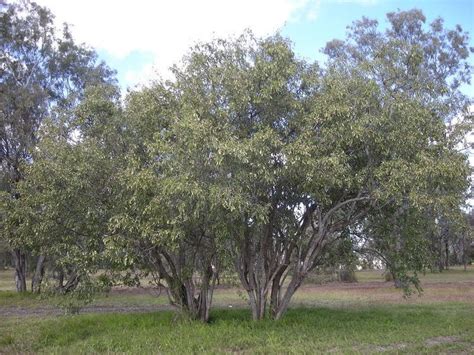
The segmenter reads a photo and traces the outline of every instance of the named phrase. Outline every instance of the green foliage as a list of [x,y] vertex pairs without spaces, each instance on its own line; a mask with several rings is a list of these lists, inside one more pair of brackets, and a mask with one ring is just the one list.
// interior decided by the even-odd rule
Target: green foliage
[[[69,293],[80,283],[86,282],[87,277],[106,265],[106,261],[103,254],[105,248],[104,239],[109,233],[108,222],[114,211],[114,200],[117,190],[117,172],[121,167],[119,154],[121,141],[116,139],[116,129],[113,122],[121,115],[114,101],[114,90],[107,86],[87,91],[84,99],[74,113],[69,111],[60,114],[61,121],[45,120],[37,136],[41,138],[32,155],[33,164],[25,163],[22,167],[23,178],[15,186],[14,193],[22,198],[13,198],[7,192],[3,196],[4,212],[3,227],[10,247],[31,251],[36,255],[45,255],[48,262],[49,272],[55,274],[58,279],[66,276],[71,282],[62,285],[62,281],[51,287],[60,289],[60,293]],[[86,291],[91,288],[84,285]]]
[[0,115],[1,129],[0,151],[1,177],[5,189],[12,182],[21,180],[20,163],[31,158],[31,149],[37,142],[37,133],[43,119],[51,115],[54,107],[72,107],[83,97],[85,88],[91,85],[114,84],[113,72],[103,63],[97,62],[97,55],[93,50],[75,43],[67,26],[59,33],[55,28],[54,17],[49,10],[29,0],[20,2],[1,5],[0,12],[1,50],[3,54],[0,60],[0,104],[2,108]]
[[[6,219],[5,226],[0,236],[13,252],[15,264],[18,291],[26,291],[26,260],[31,252],[42,258],[39,245],[53,249],[51,258],[63,252],[48,238],[57,236],[58,228],[52,225],[57,222],[62,223],[52,211],[54,205],[46,206],[39,199],[19,202],[27,191],[28,187],[17,186],[29,173],[28,168],[41,154],[38,149],[49,150],[48,154],[54,155],[57,150],[62,148],[52,146],[53,142],[45,142],[42,148],[38,148],[38,142],[43,138],[39,130],[52,129],[52,136],[73,137],[75,128],[69,119],[74,115],[73,111],[84,98],[91,87],[106,87],[116,91],[114,72],[103,63],[98,61],[96,52],[82,44],[76,45],[67,25],[63,25],[61,32],[56,28],[53,15],[48,9],[28,0],[0,4],[0,97],[0,191],[6,192],[2,204],[5,208],[1,213]],[[54,176],[51,170],[58,167],[46,162],[46,158],[42,163],[38,163],[34,179],[41,179],[39,170],[43,169],[43,176]],[[33,226],[36,212],[45,207],[43,218],[51,218],[42,222],[42,226]],[[49,198],[57,198],[63,186],[58,180],[66,174],[62,174],[56,181],[55,191],[49,190]],[[73,229],[77,234],[76,226],[64,225],[66,229]],[[37,272],[41,275],[43,269],[40,262]],[[51,237],[43,235],[52,231]],[[60,209],[62,202],[56,201]],[[68,162],[74,164],[72,157]],[[69,149],[65,148],[63,154]]]
[[[50,12],[27,2],[9,7],[2,16],[10,42],[10,55],[2,59],[9,73],[0,84],[12,90],[1,99],[8,103],[17,95],[24,106],[37,109],[24,125],[14,109],[1,114],[8,132],[27,132],[25,137],[13,134],[2,141],[14,143],[20,154],[2,161],[2,173],[17,174],[1,199],[2,228],[10,246],[49,256],[61,275],[85,283],[77,289],[79,297],[88,298],[87,276],[106,266],[127,283],[136,282],[141,273],[152,276],[155,284],[168,289],[171,302],[195,317],[207,320],[214,284],[220,271],[234,267],[249,297],[254,318],[263,318],[269,300],[272,317],[280,318],[291,298],[311,270],[345,267],[349,271],[357,262],[358,254],[373,253],[387,264],[395,278],[408,291],[410,285],[419,286],[416,273],[430,265],[431,241],[439,221],[453,218],[464,201],[470,171],[466,156],[457,150],[463,136],[472,128],[472,117],[464,115],[469,101],[458,89],[470,79],[468,36],[462,29],[446,30],[438,19],[427,28],[422,12],[415,10],[387,14],[391,26],[381,33],[375,21],[364,19],[353,24],[345,41],[331,41],[324,50],[330,59],[324,68],[296,57],[290,42],[278,34],[260,40],[247,32],[240,37],[197,44],[173,70],[174,80],[155,82],[151,87],[127,94],[123,106],[106,67],[96,63],[95,53],[73,43],[66,27],[62,38],[54,33]],[[26,67],[33,92],[18,93],[9,87],[20,74],[22,45],[41,60],[36,68]],[[47,34],[44,48],[38,47],[37,34]],[[31,29],[17,12],[28,12]],[[31,41],[24,40],[23,32],[31,33]]]
[[54,281],[50,284],[48,280],[44,281],[43,291],[41,295],[41,299],[46,300],[50,303],[63,310],[65,315],[71,315],[78,314],[83,307],[92,303],[102,294],[109,292],[110,288],[110,284],[108,280],[102,278],[94,279],[83,273],[81,281],[73,290],[66,292],[59,288]]
[[[364,87],[372,87],[375,106],[359,117],[363,125],[360,130],[351,128],[351,132],[363,132],[370,165],[373,169],[368,175],[377,188],[373,191],[377,201],[374,209],[360,225],[352,226],[352,233],[363,237],[357,244],[366,243],[365,251],[370,250],[383,260],[392,271],[393,276],[405,286],[411,283],[418,285],[416,271],[431,267],[433,260],[432,245],[436,235],[440,233],[439,224],[445,214],[449,214],[446,220],[455,221],[465,200],[469,182],[470,169],[465,155],[458,150],[464,137],[472,128],[472,119],[466,111],[470,102],[459,90],[461,83],[468,82],[472,69],[467,59],[472,49],[468,48],[469,36],[459,26],[452,30],[445,30],[442,19],[437,19],[428,26],[424,25],[427,20],[418,9],[387,14],[390,25],[383,33],[379,30],[377,21],[365,18],[353,24],[345,41],[335,40],[327,44],[325,52],[329,57],[328,70],[369,83]],[[364,84],[356,84],[350,91],[357,96]],[[364,122],[363,116],[370,118]]]

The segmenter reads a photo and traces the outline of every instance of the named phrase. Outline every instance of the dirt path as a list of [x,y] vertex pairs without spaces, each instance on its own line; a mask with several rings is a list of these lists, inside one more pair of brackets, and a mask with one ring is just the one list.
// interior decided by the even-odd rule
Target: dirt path
[[[311,304],[318,304],[323,297],[335,301],[343,299],[345,303],[353,301],[364,300],[371,303],[381,304],[390,303],[402,303],[446,302],[453,301],[474,303],[474,280],[472,281],[444,282],[427,282],[423,283],[424,292],[422,297],[413,297],[407,300],[403,299],[401,291],[396,291],[390,282],[375,281],[356,283],[331,283],[320,285],[303,285],[294,299],[299,303],[298,295],[303,296],[306,303]],[[156,296],[157,292],[151,288],[143,287],[141,288],[114,288],[111,293],[112,297],[117,297],[116,302],[110,305],[92,304],[81,309],[80,313],[142,313],[169,310],[173,310],[171,306],[165,304],[161,305],[140,304],[120,304],[120,297],[135,296]],[[61,315],[65,312],[56,306],[42,304],[27,306],[0,306],[0,317],[20,317]],[[234,292],[237,295],[238,289],[219,287],[216,291],[215,308],[238,307],[245,307],[245,301],[237,296],[235,298],[228,296]],[[226,295],[225,301],[219,301],[219,292]]]
[[[394,289],[393,282],[377,281],[367,281],[369,282],[352,283],[336,282],[332,282],[324,284],[319,285],[311,284],[304,285],[299,289],[304,290],[339,291],[350,290],[368,290],[366,291],[377,289]],[[422,282],[422,288],[430,288],[445,289],[463,287],[474,287],[474,280],[470,281],[454,281],[442,282],[428,281]]]
[[[94,313],[143,313],[161,311],[174,309],[170,306],[166,305],[144,306],[98,306],[92,305],[84,307],[80,311],[81,314]],[[0,307],[0,317],[19,317],[42,316],[51,316],[64,314],[64,311],[59,308],[52,306],[44,306],[40,307],[31,308],[15,307]]]

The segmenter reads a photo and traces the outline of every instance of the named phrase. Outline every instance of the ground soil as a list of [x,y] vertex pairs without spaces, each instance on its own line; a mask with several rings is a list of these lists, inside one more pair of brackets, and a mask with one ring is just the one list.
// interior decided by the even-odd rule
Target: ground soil
[[[347,283],[333,282],[321,285],[303,285],[294,299],[299,303],[301,298],[311,303],[314,295],[315,303],[326,293],[329,300],[332,294],[336,299],[341,297],[351,299],[370,299],[370,303],[425,303],[453,301],[460,302],[474,302],[474,281],[445,282],[424,282],[423,287],[424,291],[421,297],[415,296],[405,300],[394,288],[393,282],[374,281],[358,283]],[[81,309],[81,313],[130,313],[147,312],[174,309],[168,305],[152,305],[148,304],[140,305],[122,305],[118,304],[108,305],[89,305]],[[39,305],[34,307],[0,306],[0,317],[13,317],[59,315],[64,312],[55,306]],[[160,292],[150,287],[139,287],[135,288],[125,287],[118,287],[111,290],[110,297],[145,296],[155,296],[166,297],[164,291]],[[225,292],[232,291],[227,287],[218,287],[216,294],[220,291]],[[216,302],[216,307],[228,307],[225,303]],[[240,305],[232,302],[234,307]],[[236,295],[239,290],[235,289]]]

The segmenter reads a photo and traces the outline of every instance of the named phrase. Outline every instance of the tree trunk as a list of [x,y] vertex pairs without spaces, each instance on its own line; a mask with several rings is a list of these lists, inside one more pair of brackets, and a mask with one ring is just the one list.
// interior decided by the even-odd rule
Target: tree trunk
[[209,261],[207,269],[202,278],[200,290],[199,295],[196,302],[198,306],[196,318],[203,322],[209,322],[209,314],[212,302],[213,293],[217,277],[217,273],[213,269],[212,265]]
[[442,240],[439,240],[438,251],[438,264],[439,272],[441,272],[444,270],[444,266],[443,255],[444,257],[443,249]]
[[467,271],[467,267],[466,246],[466,232],[463,233],[462,244],[462,260],[464,268],[464,271]]
[[[272,229],[273,211],[269,216],[269,222],[266,227],[266,232],[262,235],[253,238],[250,229],[246,228],[242,237],[237,246],[239,251],[235,260],[235,266],[242,284],[248,295],[253,320],[261,320],[265,318],[267,311],[268,297],[274,274],[280,266],[274,249],[272,243]],[[275,207],[271,209],[274,211]]]
[[17,292],[27,292],[26,283],[26,271],[27,267],[26,258],[26,254],[17,248],[12,254],[14,259],[15,267],[15,278],[16,288]]
[[[173,259],[167,253],[166,255],[162,250],[155,260],[155,265],[160,276],[166,281],[168,296],[171,304],[177,308],[183,314],[194,320],[199,320],[203,322],[208,322],[209,316],[216,279],[216,273],[213,269],[210,261],[207,267],[207,270],[203,273],[200,287],[197,288],[192,276],[183,278],[179,275],[177,266],[181,267],[185,266],[184,260],[181,264],[176,265]],[[163,265],[162,255],[167,261],[168,269]]]
[[215,286],[214,282],[207,278],[207,280],[203,280],[203,282],[197,296],[194,294],[194,286],[187,282],[183,283],[177,288],[169,290],[171,295],[172,302],[180,311],[182,313],[186,315],[191,319],[205,322],[209,321],[210,310],[212,303],[213,291]]
[[279,300],[278,304],[273,306],[273,311],[272,318],[276,320],[280,319],[284,315],[288,309],[291,300],[296,291],[298,290],[301,285],[307,274],[307,271],[303,270],[299,272],[296,272],[292,277],[290,282],[283,295]]
[[256,310],[257,320],[263,320],[265,316],[267,300],[267,296],[266,291],[260,288],[256,290],[257,296],[257,300],[256,304],[257,308]]
[[272,285],[270,297],[270,316],[275,319],[279,309],[281,302],[281,295],[285,272],[287,272],[288,266],[284,265],[279,270],[272,281]]
[[394,282],[395,288],[396,288],[400,289],[404,287],[404,283],[398,278],[394,278]]
[[249,304],[251,309],[252,315],[252,320],[260,320],[264,319],[267,308],[267,298],[268,294],[267,285],[269,281],[266,277],[268,275],[260,275],[263,279],[257,282],[258,277],[258,273],[252,265],[250,268],[248,264],[244,270],[239,270],[239,276],[244,287],[248,295],[249,299]]
[[35,272],[32,278],[31,287],[32,292],[35,293],[40,293],[41,291],[41,284],[44,276],[45,268],[45,257],[44,255],[40,255],[37,260],[37,262]]
[[66,276],[63,270],[62,269],[59,275],[59,280],[57,288],[58,291],[64,294],[68,293],[76,289],[80,281],[80,275],[78,275],[75,271],[71,271],[67,276],[67,280],[65,284],[64,283],[65,276]]
[[64,271],[61,269],[58,270],[58,275],[57,280],[58,278],[57,288],[60,289],[64,287]]
[[445,269],[448,270],[449,268],[449,244],[447,238],[445,241]]

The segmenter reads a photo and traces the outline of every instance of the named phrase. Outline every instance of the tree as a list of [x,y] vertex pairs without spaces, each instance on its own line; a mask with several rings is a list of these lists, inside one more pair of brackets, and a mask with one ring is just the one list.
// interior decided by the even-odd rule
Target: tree
[[186,103],[177,83],[157,83],[152,88],[129,94],[126,101],[125,118],[124,122],[130,145],[127,158],[128,164],[122,175],[121,212],[111,220],[113,234],[108,243],[111,259],[124,261],[121,265],[117,262],[116,267],[135,272],[152,274],[155,286],[166,289],[171,304],[189,318],[208,321],[210,307],[224,248],[221,217],[223,212],[218,203],[219,191],[213,190],[216,186],[213,165],[208,163],[210,158],[209,143],[215,133],[211,125],[200,124]]
[[[462,169],[463,154],[457,153],[465,136],[472,128],[472,118],[468,113],[470,99],[462,94],[459,88],[464,82],[469,84],[472,68],[466,60],[473,49],[468,47],[469,37],[459,25],[453,30],[444,29],[442,18],[435,19],[426,29],[426,18],[420,10],[411,10],[387,14],[390,27],[384,34],[379,31],[377,21],[365,18],[352,24],[346,41],[335,40],[327,44],[325,52],[329,57],[329,62],[340,70],[348,72],[355,71],[368,80],[373,80],[385,94],[386,106],[392,100],[414,100],[423,106],[432,113],[433,122],[428,122],[423,126],[410,128],[421,133],[436,125],[445,124],[446,130],[439,129],[439,135],[432,138],[432,147],[442,142],[447,149],[439,153],[438,166],[448,170],[449,159],[457,160],[458,168],[451,169]],[[425,233],[424,241],[436,249],[436,257],[440,268],[444,268],[449,258],[449,241],[453,236],[454,231],[459,229],[460,208],[466,199],[467,177],[451,184],[442,183],[442,180],[432,181],[440,177],[433,173],[429,182],[432,186],[432,192],[418,208],[425,210],[415,221],[429,221]],[[388,206],[388,214],[404,214],[412,208],[405,203],[405,207]],[[397,234],[398,223],[391,223],[391,237]],[[372,223],[385,223],[380,218]],[[464,166],[465,172],[459,176],[466,176],[467,166]],[[411,135],[407,134],[405,140]]]
[[[172,304],[192,318],[207,321],[218,270],[232,263],[249,298],[253,319],[282,317],[299,287],[311,270],[339,263],[361,251],[361,239],[369,239],[371,251],[384,258],[402,286],[418,285],[416,273],[428,264],[430,234],[425,232],[435,219],[450,209],[459,209],[469,183],[467,158],[456,148],[470,125],[469,119],[453,122],[469,102],[459,91],[459,84],[469,80],[467,36],[461,29],[445,31],[439,19],[426,31],[423,14],[416,10],[389,14],[390,27],[383,33],[377,30],[376,22],[365,19],[352,25],[347,40],[331,42],[325,49],[330,58],[325,69],[296,57],[288,40],[277,35],[258,40],[250,32],[234,39],[197,44],[173,70],[174,78],[128,95],[123,111],[105,86],[86,91],[86,100],[56,108],[59,114],[43,126],[45,138],[33,155],[24,179],[4,202],[12,206],[6,229],[14,240],[36,240],[29,235],[42,235],[46,251],[74,273],[86,275],[97,266],[96,255],[102,254],[122,276],[144,271],[152,275],[157,286],[165,288]],[[73,207],[62,201],[61,190],[78,202]],[[86,251],[90,257],[78,261],[78,255]],[[48,175],[52,170],[62,173],[51,179]]]
[[[4,193],[4,210],[8,211],[3,228],[11,238],[10,245],[20,245],[38,257],[38,266],[32,278],[32,292],[44,291],[51,295],[61,295],[59,302],[69,311],[75,311],[86,302],[92,301],[93,294],[109,285],[108,278],[92,276],[109,267],[104,252],[109,229],[107,223],[115,211],[118,179],[117,174],[122,168],[123,143],[119,134],[122,127],[118,124],[121,116],[118,93],[113,86],[87,88],[83,101],[72,111],[66,110],[54,121],[46,119],[38,133],[40,139],[32,155],[34,163],[22,165],[23,179],[16,184],[14,192],[20,195],[20,199],[11,199]],[[72,139],[67,129],[73,129],[75,133]],[[44,288],[43,277],[48,281]]]
[[74,291],[80,283],[88,281],[91,274],[97,272],[99,267],[105,267],[104,248],[104,240],[108,234],[108,222],[114,211],[117,181],[117,172],[124,165],[120,164],[121,142],[113,128],[120,128],[113,123],[120,117],[120,107],[117,101],[117,92],[109,87],[102,88],[96,87],[87,90],[84,99],[74,111],[73,118],[66,117],[68,128],[75,127],[75,131],[82,133],[75,140],[71,139],[64,125],[65,118],[61,115],[62,121],[45,120],[38,134],[41,139],[32,155],[33,163],[20,167],[24,177],[16,185],[13,191],[22,198],[12,199],[5,195],[7,215],[3,228],[11,238],[10,245],[25,248],[35,255],[39,255],[41,264],[32,278],[32,289],[35,293],[40,291],[43,278],[46,257],[52,274],[56,275],[58,279],[53,291],[65,294]]
[[[454,129],[445,125],[465,110],[469,101],[458,90],[461,83],[469,81],[471,69],[466,60],[469,54],[467,35],[459,27],[452,31],[444,31],[441,20],[436,20],[428,32],[423,29],[424,17],[418,10],[387,14],[391,27],[384,34],[377,31],[376,22],[365,19],[353,24],[346,42],[336,41],[329,43],[325,50],[330,58],[320,94],[315,101],[316,130],[312,128],[308,133],[313,140],[305,146],[310,149],[313,166],[325,166],[317,161],[325,157],[333,157],[340,169],[327,172],[332,178],[310,188],[300,195],[309,197],[309,202],[303,210],[300,226],[310,229],[309,236],[302,232],[296,243],[298,252],[294,257],[291,280],[282,298],[277,300],[274,315],[277,319],[283,313],[294,290],[298,288],[308,271],[317,265],[320,251],[332,241],[342,235],[345,227],[357,231],[364,220],[378,211],[389,208],[402,209],[402,213],[420,211],[430,205],[457,209],[463,200],[468,181],[469,168],[464,155],[456,151],[455,147],[469,128],[469,122],[462,122]],[[422,231],[422,217],[410,217],[410,213],[401,225],[408,243],[396,267],[397,273],[408,281],[418,282],[416,277],[407,278],[407,271],[421,269],[425,264],[420,262],[412,263],[413,257],[428,249],[416,235]],[[378,249],[383,253],[396,251],[403,241],[397,240],[388,250]],[[394,234],[376,235],[379,240],[390,239]],[[300,165],[297,172],[311,171]],[[312,184],[322,181],[311,176]],[[291,162],[290,155],[286,155],[287,165]],[[301,145],[300,152],[304,152],[305,145]]]
[[[49,10],[29,1],[0,5],[0,108],[0,168],[2,189],[12,194],[12,199],[21,197],[13,192],[13,186],[23,178],[20,166],[24,162],[31,162],[32,157],[31,152],[38,139],[37,133],[45,117],[52,117],[55,108],[73,108],[83,96],[85,88],[90,85],[114,83],[114,73],[103,63],[98,63],[96,52],[86,47],[75,43],[66,24],[60,32],[56,29],[53,16]],[[26,291],[26,250],[20,245],[16,245],[13,249],[18,291]]]
[[[286,40],[278,36],[258,40],[247,34],[233,41],[219,40],[195,47],[175,71],[176,80],[165,90],[175,96],[174,110],[159,113],[166,124],[158,129],[154,139],[154,171],[184,187],[174,198],[185,196],[185,190],[199,201],[210,201],[209,213],[218,213],[219,218],[207,220],[225,222],[228,246],[243,287],[247,291],[254,319],[262,319],[267,313],[278,320],[285,312],[292,297],[310,271],[323,264],[334,245],[361,228],[367,218],[387,209],[413,211],[407,218],[403,235],[410,237],[409,228],[421,228],[411,221],[428,205],[458,206],[467,186],[468,167],[465,156],[454,149],[466,126],[447,127],[445,123],[464,109],[467,101],[459,92],[459,84],[469,79],[467,36],[461,30],[445,31],[437,20],[427,32],[423,28],[424,17],[417,10],[388,15],[392,27],[384,33],[377,32],[374,21],[364,20],[355,24],[347,42],[333,42],[326,48],[330,58],[326,71],[297,59]],[[397,273],[416,283],[416,277],[407,277],[409,269],[397,263]],[[405,262],[420,248],[406,248]],[[394,234],[377,235],[376,239],[390,238]],[[174,148],[163,150],[163,140]],[[411,263],[410,268],[418,268],[424,265]],[[191,214],[193,204],[183,210]],[[400,243],[390,244],[391,251]]]

